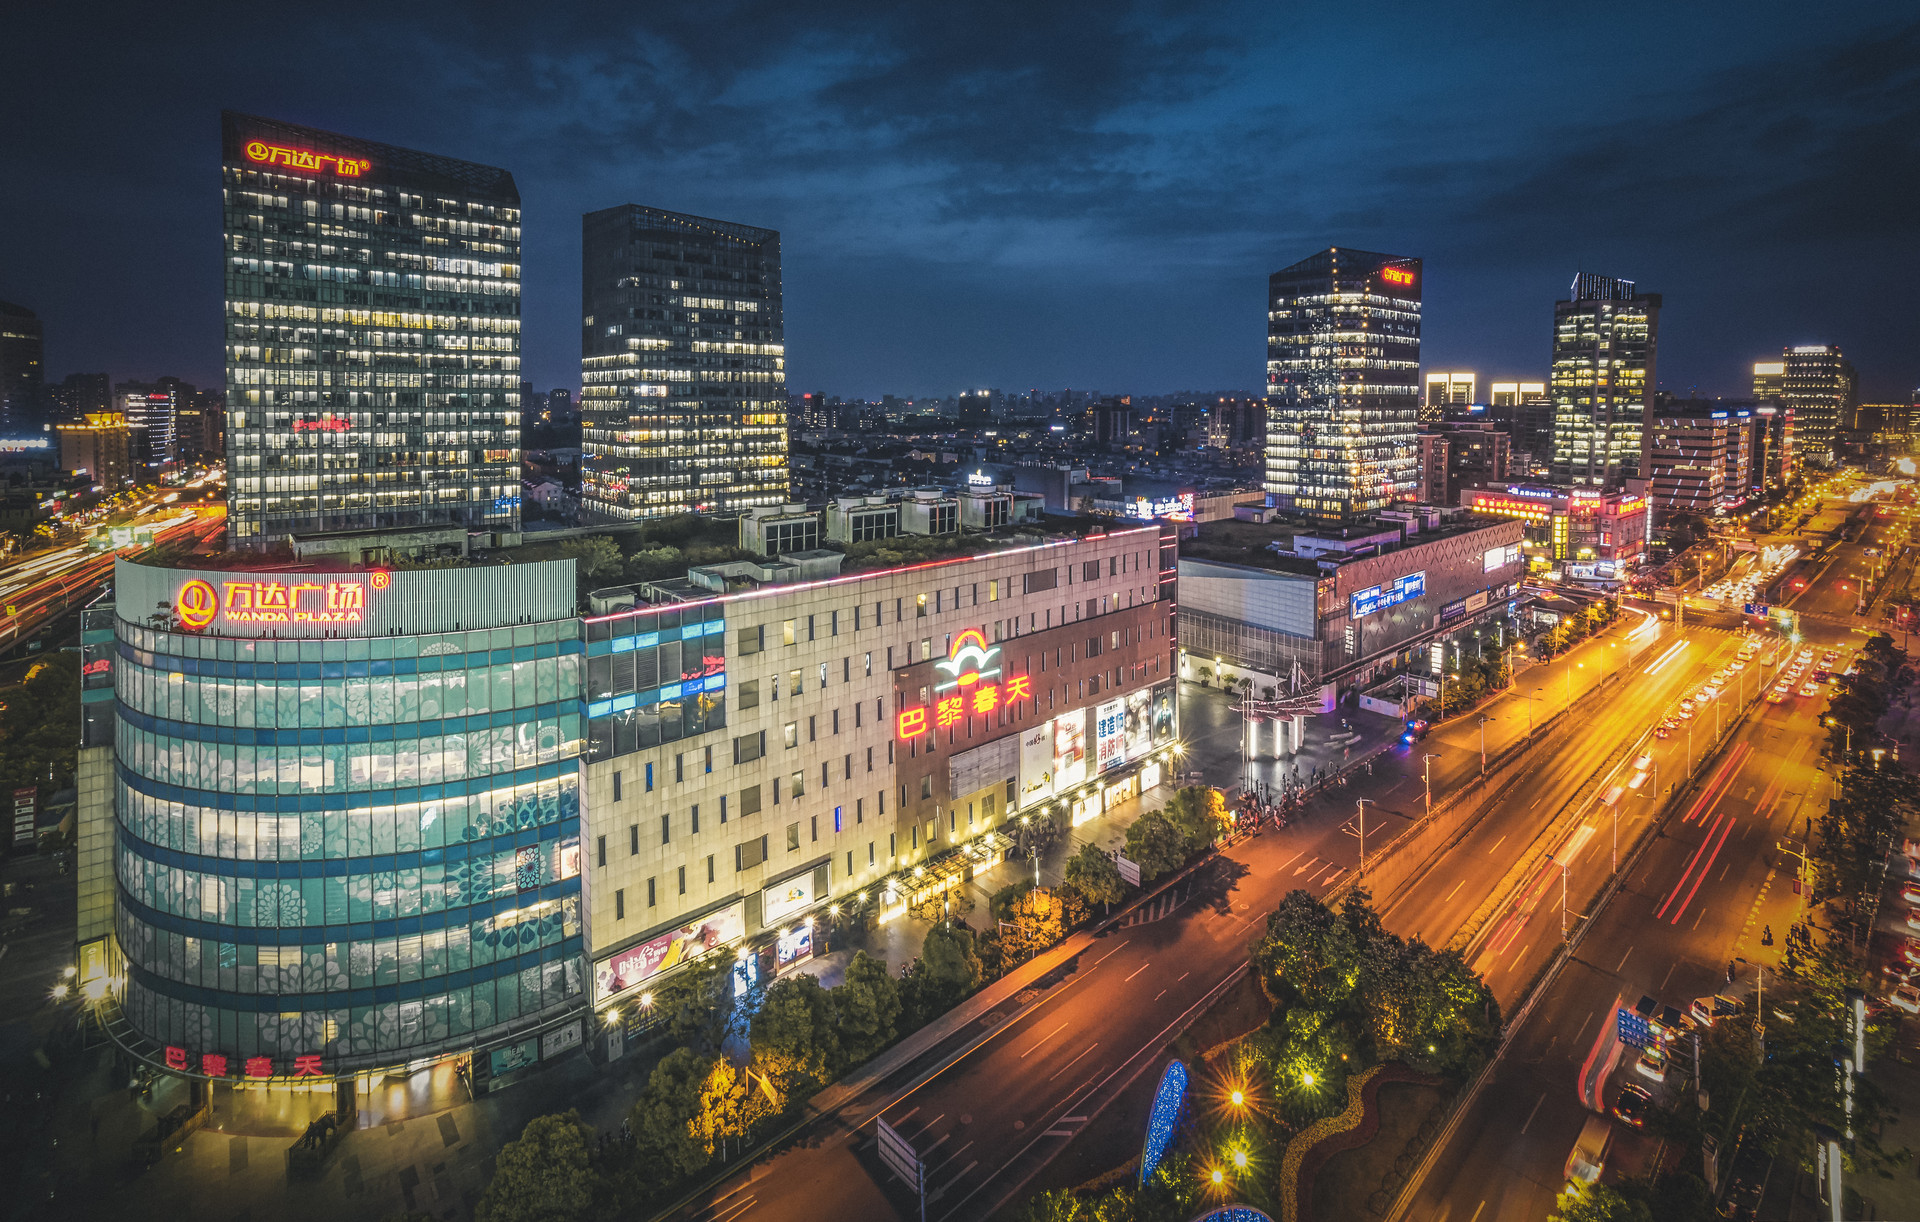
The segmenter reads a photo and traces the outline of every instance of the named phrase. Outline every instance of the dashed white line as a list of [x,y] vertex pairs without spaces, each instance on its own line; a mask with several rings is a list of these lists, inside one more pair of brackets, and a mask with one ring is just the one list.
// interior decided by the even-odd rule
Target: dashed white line
[[1129,982],[1147,969],[1150,965],[1150,961],[1144,963],[1131,974],[1123,980],[1123,983]]

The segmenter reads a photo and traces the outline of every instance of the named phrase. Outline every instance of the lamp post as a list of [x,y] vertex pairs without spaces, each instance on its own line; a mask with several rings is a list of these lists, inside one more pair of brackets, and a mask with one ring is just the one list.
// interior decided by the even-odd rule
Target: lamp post
[[1360,844],[1359,859],[1359,874],[1364,878],[1365,860],[1365,849],[1364,838],[1365,834],[1364,819],[1364,806],[1375,800],[1363,798],[1356,800],[1358,811],[1358,828]]
[[1568,937],[1568,880],[1570,869],[1568,863],[1562,863],[1563,884],[1562,923],[1562,937],[1564,943]]
[[1481,776],[1485,778],[1487,765],[1486,748],[1486,723],[1493,718],[1483,715],[1478,718],[1480,736]]
[[1431,812],[1431,783],[1430,768],[1432,759],[1439,758],[1438,754],[1428,753],[1423,756],[1423,769],[1425,788],[1425,797],[1426,815],[1430,820]]

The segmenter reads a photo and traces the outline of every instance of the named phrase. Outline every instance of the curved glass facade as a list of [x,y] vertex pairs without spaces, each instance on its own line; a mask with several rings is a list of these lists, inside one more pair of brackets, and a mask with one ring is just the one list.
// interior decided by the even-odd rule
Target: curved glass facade
[[[133,1026],[196,1072],[209,1064],[252,1075],[346,1071],[395,1064],[463,1047],[564,1014],[583,1002],[579,759],[584,656],[578,621],[570,618],[457,631],[303,640],[245,638],[119,623],[113,668],[116,698],[117,936],[128,964],[124,1008]],[[399,573],[412,597],[433,593],[435,573]],[[463,570],[452,594],[471,599],[476,571]],[[500,605],[466,623],[511,613]]]

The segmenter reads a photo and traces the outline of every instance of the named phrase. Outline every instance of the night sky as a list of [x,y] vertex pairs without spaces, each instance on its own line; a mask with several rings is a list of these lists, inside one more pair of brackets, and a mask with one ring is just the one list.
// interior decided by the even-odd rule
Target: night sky
[[1920,24],[1910,3],[1644,5],[1007,3],[1002,5],[741,3],[679,4],[12,5],[0,32],[0,293],[46,319],[48,369],[221,384],[218,112],[222,106],[510,168],[525,200],[525,376],[540,388],[577,385],[580,213],[631,201],[780,229],[784,241],[789,387],[847,395],[950,394],[966,386],[1153,392],[1259,387],[1263,383],[1265,275],[1332,243],[1426,259],[1424,365],[1505,378],[1544,378],[1553,305],[1579,268],[1630,278],[1665,296],[1659,372],[1664,389],[1744,395],[1751,365],[1790,343],[1837,342],[1858,365],[1866,400],[1901,398],[1920,382]]

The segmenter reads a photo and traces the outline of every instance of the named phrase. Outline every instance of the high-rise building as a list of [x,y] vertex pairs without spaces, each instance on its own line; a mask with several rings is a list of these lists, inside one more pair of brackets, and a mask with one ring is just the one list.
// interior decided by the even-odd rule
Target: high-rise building
[[56,423],[77,423],[91,415],[115,410],[110,376],[105,373],[70,373],[58,386],[50,387],[48,393]]
[[1798,469],[1793,413],[1790,407],[1763,403],[1754,409],[1756,418],[1754,440],[1759,453],[1755,456],[1755,467],[1760,476],[1759,482],[1767,488],[1782,488],[1793,479]]
[[1004,409],[1004,396],[1000,390],[991,388],[963,391],[958,395],[956,419],[961,425],[984,426],[992,423],[1001,417]]
[[457,526],[495,532],[516,532],[519,523],[520,199],[512,174],[502,169],[232,112],[222,113],[226,289],[229,536],[235,547],[263,548],[296,533]]
[[1326,522],[1349,522],[1419,494],[1419,451],[1417,428],[1422,265],[1420,259],[1333,247],[1275,273],[1269,279],[1268,426],[1265,485],[1272,505]]
[[1752,394],[1756,402],[1777,404],[1783,401],[1786,365],[1784,361],[1756,362],[1753,366]]
[[118,412],[89,413],[81,423],[61,423],[56,430],[59,440],[61,469],[68,472],[84,472],[106,493],[116,492],[144,471],[135,472],[132,432],[124,415]]
[[175,412],[174,455],[179,464],[188,465],[220,461],[224,456],[224,395],[217,390],[195,391],[188,387],[188,393],[178,398]]
[[1222,449],[1265,445],[1267,406],[1263,399],[1254,397],[1222,396],[1205,405],[1207,445]]
[[1657,407],[1646,428],[1646,474],[1648,495],[1658,511],[1708,515],[1726,503],[1730,435],[1734,430],[1730,412],[1703,401],[1675,400]]
[[0,300],[0,427],[16,430],[25,426],[37,427],[44,418],[44,354],[43,325],[34,312],[22,306]]
[[584,216],[582,361],[583,503],[590,512],[618,520],[691,512],[782,504],[788,493],[787,409],[780,237],[772,230],[628,204]]
[[1853,366],[1835,345],[1800,345],[1784,350],[1780,402],[1793,410],[1799,455],[1805,460],[1821,463],[1831,462],[1838,432],[1851,415],[1855,399],[1855,374]]
[[1424,424],[1440,420],[1445,416],[1447,408],[1474,404],[1477,400],[1476,392],[1477,378],[1473,372],[1432,372],[1425,375],[1425,389],[1418,420]]
[[123,415],[133,435],[132,450],[135,463],[150,468],[160,468],[172,458],[177,414],[182,396],[192,396],[194,388],[169,377],[153,383],[126,381],[114,385],[112,410]]
[[1552,454],[1549,465],[1551,481],[1562,486],[1615,487],[1642,472],[1643,427],[1654,391],[1660,294],[1639,293],[1632,281],[1582,272],[1573,281],[1569,299],[1557,302],[1550,383],[1554,409]]

